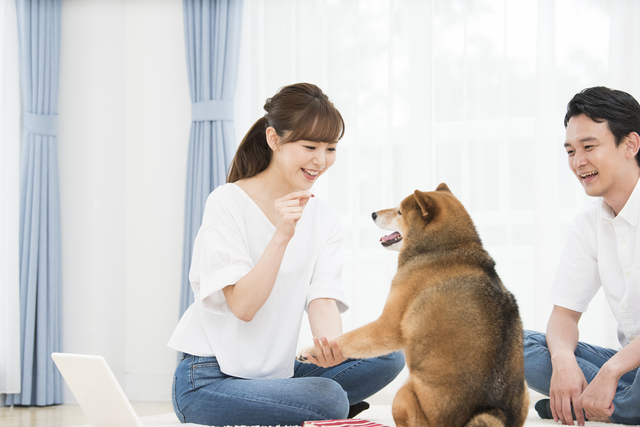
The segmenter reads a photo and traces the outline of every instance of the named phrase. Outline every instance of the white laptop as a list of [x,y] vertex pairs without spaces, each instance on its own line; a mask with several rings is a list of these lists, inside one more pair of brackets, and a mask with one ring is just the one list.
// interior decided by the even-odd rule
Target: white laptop
[[[103,356],[57,353],[52,353],[51,357],[54,361],[86,416],[93,427],[143,427],[143,426]],[[183,424],[175,423],[162,423],[163,427],[173,427],[198,426],[198,424]]]

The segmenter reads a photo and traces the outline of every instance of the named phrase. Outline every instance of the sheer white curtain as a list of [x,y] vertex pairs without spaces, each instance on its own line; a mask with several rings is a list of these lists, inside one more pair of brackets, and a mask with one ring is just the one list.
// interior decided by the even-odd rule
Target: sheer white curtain
[[0,0],[0,394],[20,392],[20,344],[18,250],[19,210],[19,182],[20,112],[18,65],[18,45],[15,4],[14,0]]
[[[445,181],[472,214],[486,248],[496,260],[500,277],[518,299],[525,327],[544,331],[551,308],[546,301],[567,231],[577,211],[590,201],[568,169],[563,147],[565,106],[572,96],[585,87],[603,85],[625,90],[640,99],[640,39],[636,23],[640,17],[638,2],[569,0],[556,1],[482,0],[364,0],[358,1],[256,0],[246,1],[237,100],[237,133],[239,138],[262,113],[263,101],[281,86],[302,80],[318,84],[330,97],[346,118],[346,133],[339,145],[337,165],[316,186],[315,191],[334,205],[342,215],[345,240],[344,282],[352,300],[352,308],[345,316],[346,327],[356,327],[379,316],[395,269],[396,257],[380,247],[378,240],[382,233],[369,218],[372,211],[393,206],[416,189],[431,190]],[[617,347],[614,323],[603,298],[598,296],[581,322],[582,340]]]

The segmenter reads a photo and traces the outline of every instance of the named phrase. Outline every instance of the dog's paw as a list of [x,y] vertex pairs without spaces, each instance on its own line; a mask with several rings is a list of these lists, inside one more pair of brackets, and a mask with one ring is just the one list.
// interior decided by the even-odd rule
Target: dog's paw
[[296,360],[303,363],[311,363],[307,357],[305,356],[308,355],[315,356],[315,349],[316,348],[313,347],[300,351],[296,357]]

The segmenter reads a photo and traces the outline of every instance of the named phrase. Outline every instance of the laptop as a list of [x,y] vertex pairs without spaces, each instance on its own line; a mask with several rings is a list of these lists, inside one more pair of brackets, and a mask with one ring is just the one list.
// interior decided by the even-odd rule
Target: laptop
[[[54,361],[86,416],[93,427],[144,427],[116,379],[103,356],[60,353],[52,353],[51,357]],[[176,422],[167,424],[163,422],[162,427],[169,427],[200,426],[192,423],[184,424]]]

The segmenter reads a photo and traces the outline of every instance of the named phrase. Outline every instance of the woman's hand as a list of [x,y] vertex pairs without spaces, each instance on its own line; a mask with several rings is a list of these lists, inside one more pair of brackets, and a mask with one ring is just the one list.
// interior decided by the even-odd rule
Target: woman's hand
[[313,300],[309,303],[308,310],[309,321],[312,333],[314,337],[314,346],[304,350],[301,355],[306,358],[307,362],[315,364],[321,367],[327,367],[334,366],[341,363],[346,359],[342,354],[337,342],[334,340],[329,341],[326,337],[337,337],[342,334],[342,319],[335,300],[330,298],[318,298]]
[[302,215],[303,210],[310,198],[314,196],[310,191],[297,191],[289,194],[275,201],[276,225],[276,232],[279,232],[284,238],[291,239],[295,233],[295,227]]
[[303,354],[309,362],[310,362],[324,368],[335,366],[346,360],[346,359],[342,354],[336,341],[330,341],[325,337],[319,338],[313,337],[315,350],[304,354]]

